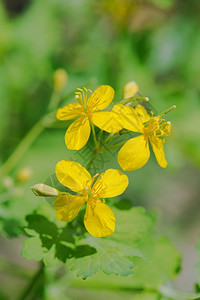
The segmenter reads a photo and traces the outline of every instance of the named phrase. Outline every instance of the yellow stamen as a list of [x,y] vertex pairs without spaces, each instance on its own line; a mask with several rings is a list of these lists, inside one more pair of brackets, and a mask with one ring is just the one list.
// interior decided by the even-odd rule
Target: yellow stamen
[[153,136],[151,135],[158,137],[168,136],[170,135],[171,123],[169,122],[164,121],[166,120],[159,118],[161,117],[152,117],[150,121],[147,124],[145,128],[145,134],[148,136]]

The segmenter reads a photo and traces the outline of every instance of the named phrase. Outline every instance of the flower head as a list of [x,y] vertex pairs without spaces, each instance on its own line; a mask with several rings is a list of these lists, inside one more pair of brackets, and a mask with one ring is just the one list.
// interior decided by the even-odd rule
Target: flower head
[[59,220],[69,222],[74,219],[85,202],[87,203],[86,208],[86,212],[84,218],[84,224],[88,232],[95,237],[102,237],[107,236],[113,233],[115,228],[115,217],[112,211],[105,203],[105,198],[117,196],[124,192],[128,184],[128,177],[120,171],[115,169],[110,169],[103,173],[96,180],[97,174],[92,178],[89,172],[77,162],[63,160],[58,163],[56,167],[56,175],[60,183],[72,190],[72,191],[77,193],[81,196],[68,194],[58,196],[55,201],[54,204],[56,210],[56,214]]
[[162,167],[167,167],[167,162],[165,158],[163,143],[166,141],[162,138],[170,135],[171,126],[171,122],[167,122],[160,116],[153,116],[148,115],[145,109],[142,105],[139,105],[134,108],[121,104],[117,104],[119,105],[115,105],[112,111],[118,114],[120,114],[123,119],[123,127],[131,131],[140,133],[140,135],[136,137],[130,139],[123,145],[118,154],[118,161],[123,170],[135,170],[140,168],[145,165],[149,158],[150,154],[149,146],[149,142],[150,142],[158,163]]
[[102,85],[93,92],[90,90],[85,88],[83,89],[77,89],[75,99],[75,103],[68,104],[62,108],[57,110],[57,118],[60,120],[68,120],[72,119],[77,118],[69,127],[65,135],[65,142],[68,149],[74,150],[78,150],[85,146],[89,138],[91,129],[89,124],[92,123],[101,129],[106,131],[110,133],[114,133],[118,132],[121,128],[116,118],[116,114],[107,111],[103,112],[96,112],[104,109],[112,102],[114,96],[114,92],[113,88],[107,85]]

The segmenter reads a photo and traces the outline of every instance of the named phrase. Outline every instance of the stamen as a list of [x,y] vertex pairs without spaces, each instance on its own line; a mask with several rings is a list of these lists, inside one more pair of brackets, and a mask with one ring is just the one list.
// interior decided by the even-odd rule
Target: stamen
[[169,136],[170,134],[171,124],[168,120],[167,122],[163,119],[160,118],[160,116],[156,117],[153,117],[147,124],[145,128],[145,132],[147,136],[153,136],[151,135],[158,137]]
[[80,96],[76,94],[75,97],[75,102],[78,102],[79,97]]

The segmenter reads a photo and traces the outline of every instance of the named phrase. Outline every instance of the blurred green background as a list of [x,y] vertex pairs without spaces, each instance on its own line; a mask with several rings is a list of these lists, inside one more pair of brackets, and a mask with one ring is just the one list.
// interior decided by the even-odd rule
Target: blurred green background
[[[85,86],[93,90],[101,84],[109,84],[116,90],[115,101],[122,99],[122,88],[127,81],[134,80],[139,84],[141,95],[148,96],[151,104],[157,112],[161,112],[174,104],[178,108],[165,117],[172,122],[172,136],[167,138],[165,147],[168,164],[167,169],[160,169],[152,155],[150,161],[141,169],[127,174],[132,182],[124,195],[133,201],[133,205],[141,205],[158,213],[160,217],[160,232],[169,236],[183,255],[183,270],[174,286],[183,290],[192,290],[196,277],[195,267],[196,257],[195,247],[200,231],[200,184],[200,83],[200,2],[196,0],[140,0],[104,0],[100,1],[90,0],[5,0],[0,2],[0,159],[0,165],[7,160],[21,141],[31,129],[46,113],[53,90],[53,74],[60,67],[68,72],[68,82],[61,95],[63,105],[74,100],[74,92],[77,87]],[[28,278],[37,270],[37,264],[20,258],[22,244],[21,229],[25,223],[25,216],[33,211],[41,203],[41,199],[36,198],[29,189],[33,184],[45,181],[54,171],[56,163],[63,159],[80,159],[75,152],[66,150],[64,142],[65,125],[55,121],[52,125],[47,116],[45,120],[45,129],[36,131],[34,141],[27,150],[13,166],[7,168],[1,179],[0,214],[0,227],[1,231],[0,246],[1,290],[0,299],[17,299],[27,284]],[[104,298],[123,299],[124,293],[104,291],[98,293],[79,280],[71,279],[68,293],[69,299],[100,299]],[[19,272],[25,268],[26,274],[22,276],[10,269],[10,260]],[[110,158],[101,161],[102,169],[106,169],[110,164]],[[52,287],[51,294],[56,296],[56,287]],[[116,156],[112,163],[117,167]],[[128,292],[125,297],[132,299]],[[20,177],[19,171],[26,175]]]

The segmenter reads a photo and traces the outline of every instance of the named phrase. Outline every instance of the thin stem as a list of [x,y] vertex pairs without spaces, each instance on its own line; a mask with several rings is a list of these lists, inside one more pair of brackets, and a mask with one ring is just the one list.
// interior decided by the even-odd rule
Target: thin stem
[[1,166],[0,171],[0,176],[4,176],[10,172],[16,165],[21,158],[22,158],[33,142],[39,135],[44,129],[44,126],[42,120],[41,120],[35,124],[32,128],[22,140],[15,150],[3,165]]
[[101,129],[98,136],[98,147],[99,147],[101,143],[101,139],[103,131],[102,129]]
[[94,125],[91,121],[90,123],[91,123],[92,132],[95,146],[95,150],[97,150],[98,146],[96,136]]
[[[43,294],[44,282],[44,265],[42,262],[38,271],[33,277],[31,281],[26,288],[19,298],[19,300],[34,299],[36,299],[36,295],[38,291]],[[30,294],[31,294],[35,297],[29,298]]]
[[120,135],[119,133],[115,134],[110,134],[103,142],[103,144],[105,144],[119,137],[124,134],[130,133],[131,131],[125,129],[121,129],[123,130],[120,130]]
[[56,110],[56,109],[58,106],[61,99],[60,98],[60,93],[57,91],[53,91],[50,99],[49,104],[47,108],[47,112],[52,112],[50,111]]
[[[106,144],[107,143],[113,139],[114,139],[115,134],[113,134],[111,133],[103,142],[103,144]],[[116,135],[117,138],[119,135]]]
[[149,99],[148,97],[144,97],[139,96],[135,97],[131,97],[123,100],[118,103],[122,104],[126,104],[131,102],[140,101],[142,100],[146,102],[150,100]]
[[91,159],[88,164],[87,163],[86,169],[89,171],[92,165],[92,164],[96,158],[99,153],[99,152],[94,151],[94,152]]
[[168,109],[164,111],[160,114],[159,115],[159,116],[163,117],[162,116],[175,109],[177,107],[174,105]]
[[[106,148],[106,150],[110,150],[115,148],[117,148],[123,145],[126,141],[123,141],[114,145],[110,146],[108,148]],[[104,152],[105,150],[101,152]],[[105,148],[104,149],[105,149]]]

